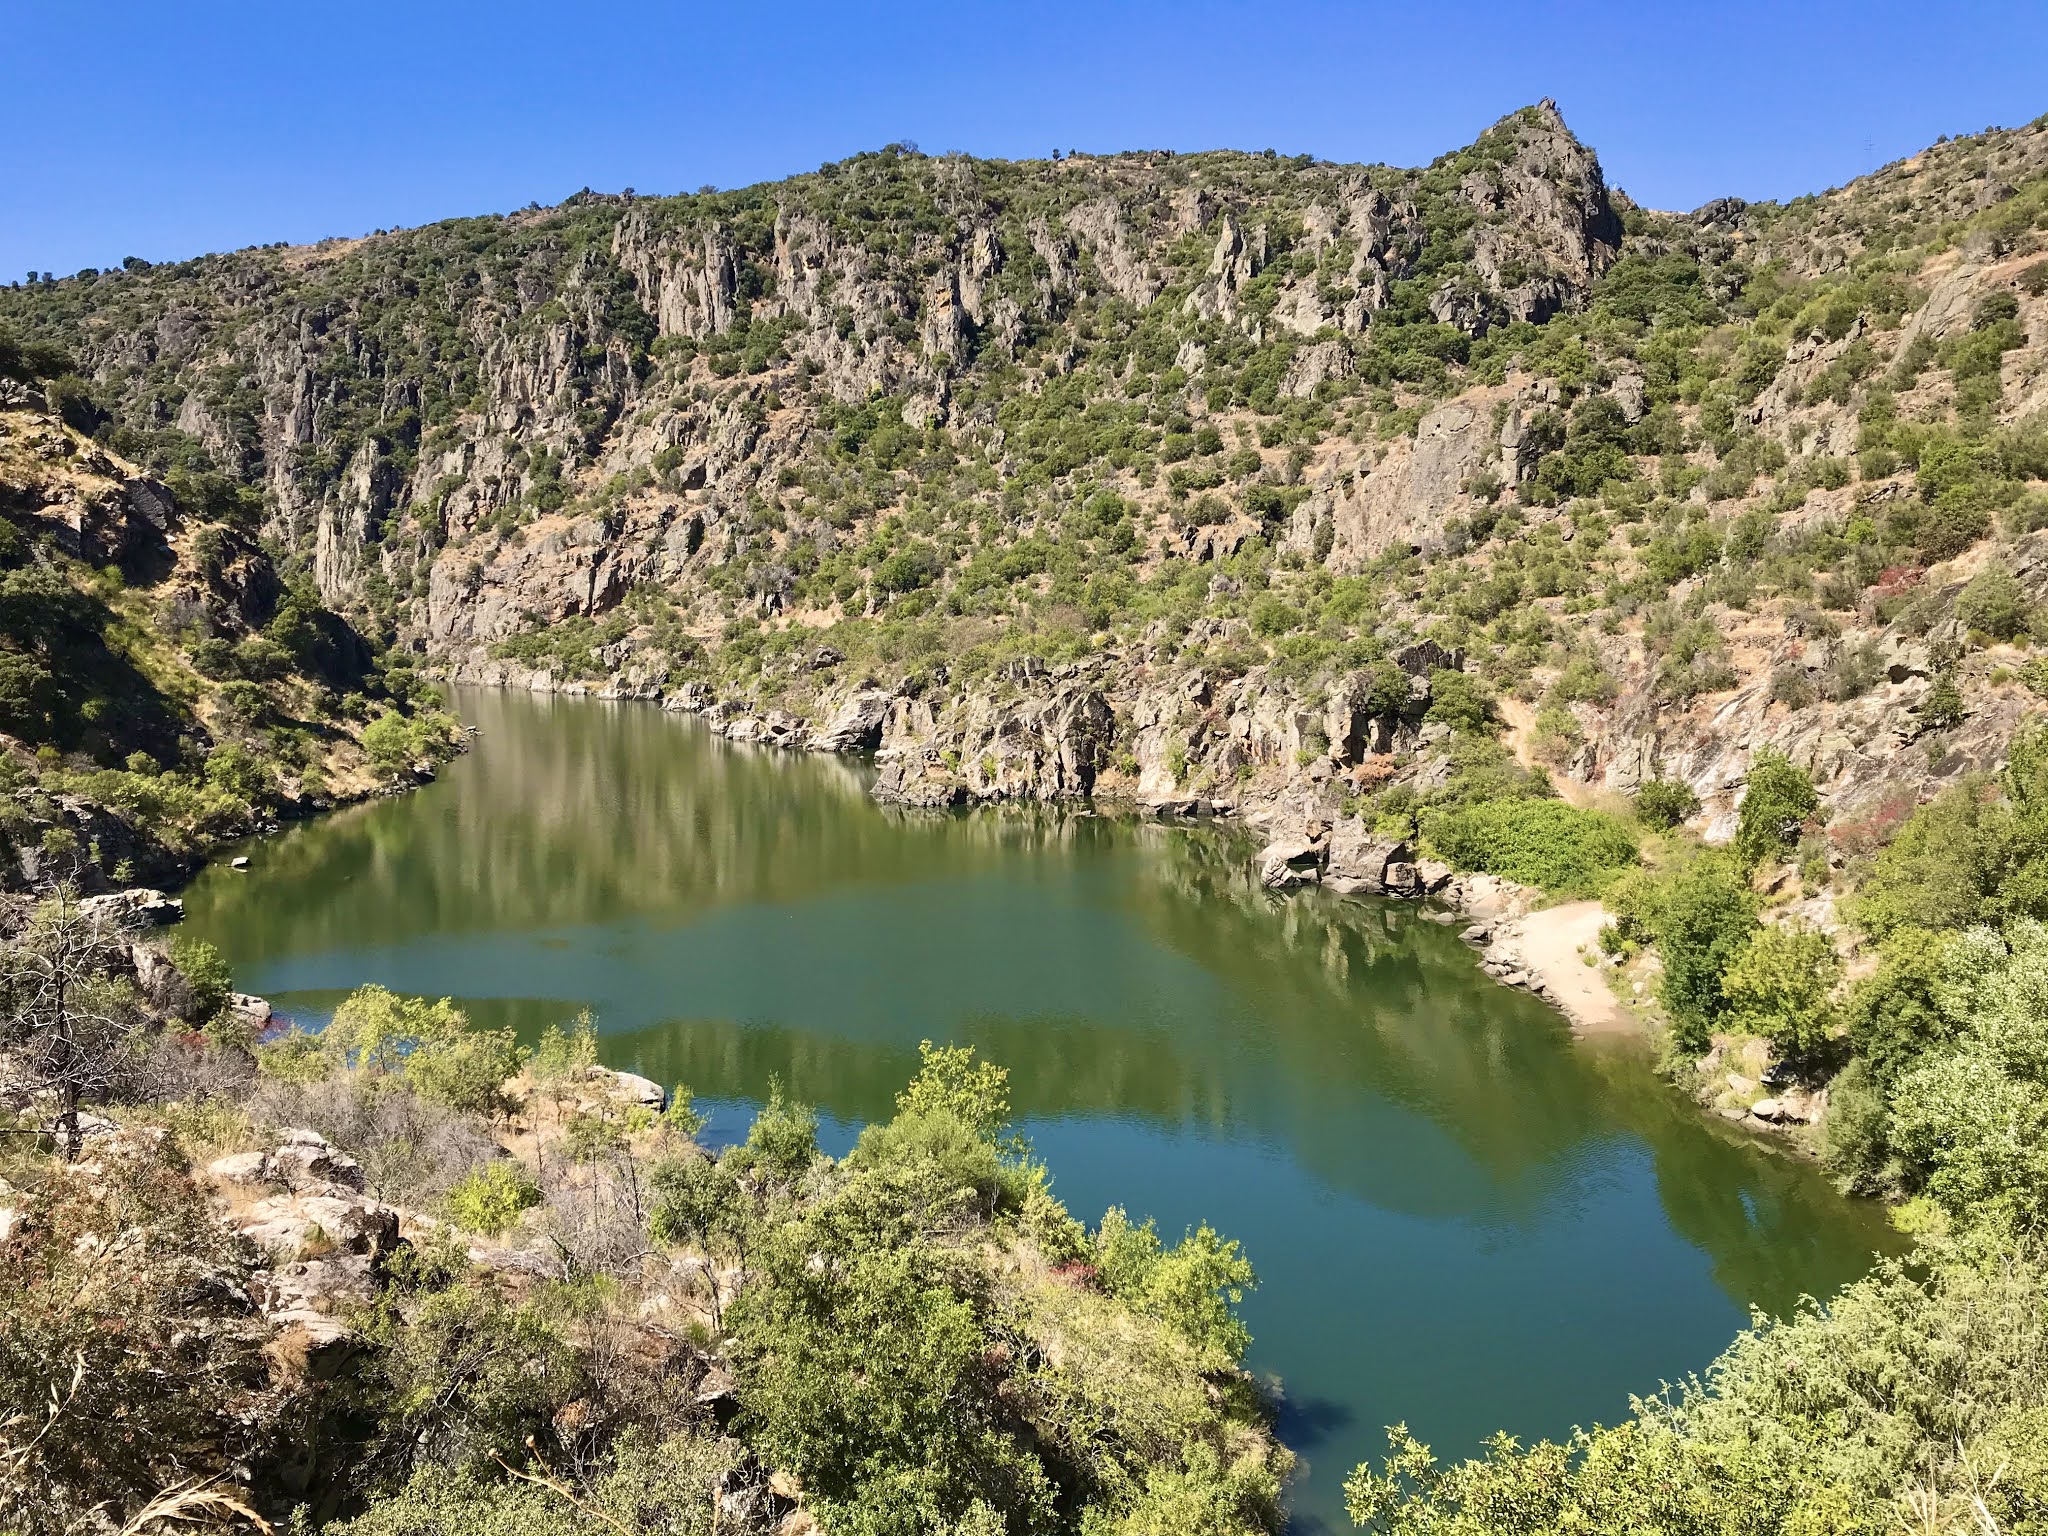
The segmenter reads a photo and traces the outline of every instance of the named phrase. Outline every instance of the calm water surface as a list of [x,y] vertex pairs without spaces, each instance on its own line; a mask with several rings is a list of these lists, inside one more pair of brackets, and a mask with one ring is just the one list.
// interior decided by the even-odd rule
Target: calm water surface
[[1263,1279],[1248,1307],[1252,1367],[1285,1383],[1284,1434],[1307,1468],[1294,1492],[1296,1530],[1344,1529],[1340,1481],[1402,1419],[1442,1453],[1467,1453],[1497,1427],[1527,1438],[1622,1416],[1628,1394],[1705,1366],[1758,1305],[1777,1313],[1858,1275],[1884,1237],[1875,1211],[1840,1200],[1819,1175],[1680,1104],[1632,1044],[1575,1042],[1549,1008],[1486,980],[1453,934],[1399,905],[1260,891],[1241,845],[1213,832],[1057,813],[905,814],[873,805],[862,769],[845,762],[733,746],[653,707],[473,690],[456,701],[481,733],[474,750],[423,792],[347,811],[251,848],[252,870],[209,869],[188,893],[189,930],[222,946],[242,985],[311,1020],[361,982],[460,999],[476,1017],[532,1031],[591,1007],[608,1063],[695,1088],[719,1140],[741,1136],[772,1074],[822,1110],[833,1151],[868,1119],[887,1115],[923,1038],[970,1043],[1010,1069],[1015,1109],[1071,1210],[1093,1221],[1110,1202],[1155,1218],[1169,1239],[1199,1219],[1243,1240]]

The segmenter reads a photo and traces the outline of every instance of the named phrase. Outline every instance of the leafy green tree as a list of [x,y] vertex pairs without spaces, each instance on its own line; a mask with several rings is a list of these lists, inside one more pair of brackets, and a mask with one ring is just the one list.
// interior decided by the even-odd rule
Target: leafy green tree
[[937,1047],[928,1039],[919,1044],[920,1071],[895,1100],[899,1113],[921,1113],[938,1110],[949,1113],[983,1139],[996,1143],[1009,1128],[1010,1108],[1006,1069],[987,1062],[975,1062],[973,1048],[954,1046]]
[[1449,669],[1437,669],[1430,674],[1430,702],[1424,718],[1450,725],[1456,730],[1472,733],[1490,732],[1496,722],[1494,701],[1480,680],[1465,672]]
[[746,1144],[728,1154],[728,1158],[737,1157],[741,1170],[760,1170],[778,1181],[792,1182],[801,1178],[818,1158],[816,1113],[810,1107],[787,1100],[779,1078],[771,1078],[769,1097],[752,1124]]
[[1019,1437],[990,1362],[985,1296],[941,1251],[846,1203],[863,1199],[859,1190],[771,1233],[754,1260],[761,1278],[744,1289],[727,1316],[739,1346],[736,1364],[742,1383],[740,1430],[769,1462],[799,1475],[829,1529],[867,1536],[906,1536],[946,1528],[979,1504],[1004,1512],[1010,1531],[1040,1529],[1051,1519],[1055,1492],[1042,1466]]
[[1879,947],[1877,969],[1857,983],[1850,994],[1846,1011],[1850,1044],[1875,1084],[1887,1089],[1905,1069],[1929,1051],[1954,1039],[1957,1027],[1940,1002],[1940,988],[1950,942],[1948,936],[1915,927],[1896,927]]
[[382,1074],[400,1074],[420,1096],[454,1109],[483,1114],[503,1107],[502,1085],[520,1070],[526,1055],[509,1030],[477,1030],[450,999],[406,998],[374,984],[360,988],[341,1003],[321,1037],[323,1048],[342,1066]]
[[1767,748],[1756,755],[1748,774],[1746,791],[1739,812],[1734,846],[1745,867],[1751,869],[1782,856],[1785,849],[1797,841],[1802,827],[1819,809],[1819,798],[1809,775],[1795,765],[1780,751]]
[[209,942],[180,935],[171,942],[170,950],[172,959],[184,981],[186,990],[185,1015],[190,1022],[201,1026],[210,1022],[225,1009],[232,989],[232,972],[218,948]]
[[1720,982],[1730,1025],[1769,1040],[1782,1057],[1809,1057],[1827,1041],[1837,1017],[1833,996],[1842,969],[1832,941],[1822,932],[1764,923],[1752,933],[1748,943],[1730,966]]
[[1639,821],[1655,830],[1668,830],[1688,820],[1699,812],[1700,799],[1688,784],[1678,780],[1650,779],[1642,784],[1633,799],[1633,811]]
[[1747,948],[1757,925],[1755,898],[1739,867],[1727,857],[1704,853],[1679,870],[1664,888],[1657,918],[1656,941],[1663,968],[1659,994],[1672,1020],[1674,1044],[1695,1055],[1706,1049],[1709,1035],[1726,1007],[1723,980],[1736,958]]

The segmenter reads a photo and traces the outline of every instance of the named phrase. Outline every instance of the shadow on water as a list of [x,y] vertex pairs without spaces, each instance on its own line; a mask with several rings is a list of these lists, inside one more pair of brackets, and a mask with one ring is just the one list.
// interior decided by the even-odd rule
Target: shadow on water
[[1343,1528],[1341,1478],[1400,1419],[1448,1453],[1471,1449],[1495,1427],[1527,1437],[1625,1413],[1627,1394],[1704,1365],[1757,1304],[1777,1313],[1854,1277],[1885,1238],[1875,1213],[1838,1199],[1816,1172],[1695,1113],[1657,1079],[1640,1045],[1575,1041],[1543,1004],[1488,982],[1453,935],[1401,905],[1263,892],[1237,836],[1065,812],[891,813],[871,804],[861,764],[739,748],[647,707],[471,691],[458,704],[483,731],[475,751],[423,793],[354,809],[254,849],[251,874],[210,869],[189,892],[190,925],[223,946],[243,984],[314,1015],[361,981],[460,998],[478,1017],[532,1034],[583,1007],[596,1011],[608,1060],[722,1101],[759,1101],[774,1076],[843,1129],[889,1113],[924,1038],[966,1041],[1010,1069],[1016,1114],[1078,1215],[1120,1202],[1172,1235],[1202,1219],[1245,1241],[1264,1283],[1248,1304],[1255,1368],[1284,1381],[1281,1429],[1309,1467],[1296,1492],[1297,1529]]

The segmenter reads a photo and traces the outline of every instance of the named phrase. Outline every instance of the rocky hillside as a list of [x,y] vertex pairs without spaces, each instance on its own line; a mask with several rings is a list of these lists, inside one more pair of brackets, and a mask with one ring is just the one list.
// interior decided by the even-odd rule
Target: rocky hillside
[[1947,142],[1841,189],[1778,206],[1723,199],[1681,216],[1634,206],[1545,101],[1419,171],[1223,152],[991,162],[894,146],[775,184],[667,199],[582,192],[554,209],[78,276],[0,292],[0,322],[77,358],[58,390],[75,424],[139,463],[204,465],[261,498],[262,529],[290,570],[376,635],[458,676],[666,698],[738,736],[885,754],[884,792],[919,801],[1121,793],[1169,808],[1243,810],[1310,837],[1350,810],[1378,825],[1474,779],[1541,768],[1573,796],[1682,779],[1700,798],[1696,828],[1725,835],[1755,751],[1777,745],[1814,774],[1838,825],[1883,821],[1963,769],[1991,762],[2048,675],[2030,650],[2047,520],[2048,126]]
[[260,534],[260,498],[216,473],[174,469],[160,480],[52,412],[67,405],[66,386],[35,377],[50,361],[0,342],[0,891],[72,880],[89,887],[176,878],[202,850],[285,817],[360,796],[430,768],[455,745],[448,723],[409,670],[381,667],[369,644],[304,585],[283,578]]

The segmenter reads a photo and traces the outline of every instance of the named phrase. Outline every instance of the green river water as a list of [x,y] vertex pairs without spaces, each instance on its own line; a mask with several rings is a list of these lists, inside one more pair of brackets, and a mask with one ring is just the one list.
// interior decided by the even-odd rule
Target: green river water
[[1215,831],[1064,812],[902,813],[873,804],[857,763],[735,746],[650,706],[462,690],[456,705],[481,732],[472,751],[421,792],[351,809],[248,848],[250,871],[211,867],[188,892],[188,931],[221,945],[243,987],[312,1022],[361,982],[459,999],[475,1017],[532,1031],[591,1007],[608,1063],[695,1089],[715,1142],[740,1138],[772,1074],[821,1110],[828,1150],[841,1151],[913,1072],[920,1038],[968,1043],[1009,1068],[1016,1114],[1071,1210],[1092,1222],[1110,1202],[1155,1219],[1169,1241],[1200,1219],[1243,1241],[1263,1281],[1246,1305],[1253,1369],[1283,1384],[1282,1433],[1303,1459],[1293,1496],[1295,1530],[1343,1529],[1341,1479],[1401,1419],[1442,1453],[1470,1453],[1496,1427],[1529,1438],[1623,1416],[1629,1394],[1704,1367],[1758,1306],[1775,1313],[1857,1276],[1886,1239],[1878,1212],[1840,1199],[1818,1172],[1696,1112],[1656,1078],[1639,1044],[1574,1040],[1550,1008],[1489,981],[1453,932],[1398,904],[1259,890],[1244,842]]

